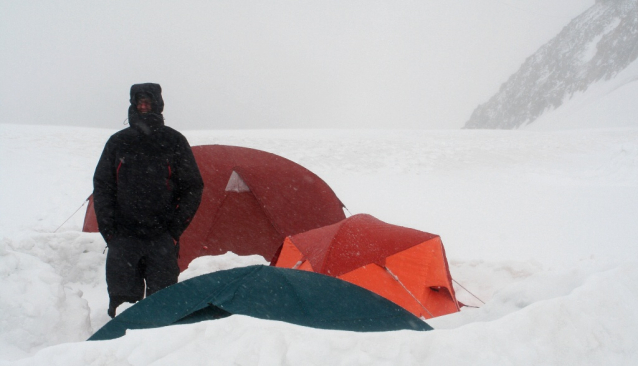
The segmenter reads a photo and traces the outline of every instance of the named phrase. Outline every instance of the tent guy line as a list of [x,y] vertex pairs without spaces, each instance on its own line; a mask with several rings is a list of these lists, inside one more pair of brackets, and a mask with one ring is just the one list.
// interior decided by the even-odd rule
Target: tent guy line
[[457,281],[453,278],[452,279],[454,283],[455,283],[462,288],[467,292],[478,300],[483,304],[485,304],[485,302],[483,301],[471,292]]
[[66,220],[53,231],[53,233],[55,233],[67,222],[90,200],[90,195]]

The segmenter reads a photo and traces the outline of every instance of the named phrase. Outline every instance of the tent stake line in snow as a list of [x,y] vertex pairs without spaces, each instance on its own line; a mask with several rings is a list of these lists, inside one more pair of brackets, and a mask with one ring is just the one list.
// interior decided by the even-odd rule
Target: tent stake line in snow
[[[453,279],[454,283],[455,283],[471,295],[478,300],[483,304],[485,304],[485,302],[483,301],[471,292],[457,281]],[[469,305],[464,305],[467,306]]]
[[86,203],[90,201],[91,197],[90,195],[71,215],[58,227],[52,232],[55,233],[79,211]]
[[282,321],[313,328],[367,332],[405,330],[426,331],[432,329],[428,324],[392,302],[370,291],[342,280],[311,272],[265,266],[249,266],[202,275],[168,287],[150,296],[121,313],[94,334],[89,340],[106,340],[123,336],[128,329],[144,329],[216,319],[238,314],[269,320]]

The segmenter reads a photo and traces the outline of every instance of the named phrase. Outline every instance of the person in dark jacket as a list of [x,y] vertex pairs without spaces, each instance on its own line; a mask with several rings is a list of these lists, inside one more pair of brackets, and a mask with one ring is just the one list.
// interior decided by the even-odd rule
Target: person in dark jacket
[[94,174],[94,205],[99,229],[109,248],[106,264],[106,277],[110,301],[108,313],[113,318],[118,306],[124,302],[135,302],[159,290],[177,282],[179,271],[177,262],[179,250],[179,238],[189,224],[200,203],[203,187],[203,182],[188,141],[181,133],[165,125],[162,113],[164,105],[159,84],[135,84],[130,89],[129,127],[112,135],[106,144]]

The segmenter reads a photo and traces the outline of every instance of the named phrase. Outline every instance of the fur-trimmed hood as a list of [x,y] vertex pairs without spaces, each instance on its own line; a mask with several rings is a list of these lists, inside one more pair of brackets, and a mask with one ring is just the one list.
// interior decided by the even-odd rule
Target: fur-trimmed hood
[[131,106],[137,106],[137,94],[141,93],[145,93],[151,98],[152,104],[152,113],[162,114],[164,106],[164,102],[161,94],[162,92],[161,86],[159,84],[151,83],[145,83],[143,84],[135,84],[131,86],[130,93],[130,100]]
[[[138,130],[147,135],[151,134],[156,129],[164,125],[164,119],[162,114],[164,106],[164,102],[161,93],[161,87],[159,84],[151,83],[144,83],[142,84],[135,84],[131,86],[130,93],[130,105],[128,113],[129,121],[130,126]],[[141,93],[146,94],[151,100],[151,112],[143,115],[137,112],[137,102]]]

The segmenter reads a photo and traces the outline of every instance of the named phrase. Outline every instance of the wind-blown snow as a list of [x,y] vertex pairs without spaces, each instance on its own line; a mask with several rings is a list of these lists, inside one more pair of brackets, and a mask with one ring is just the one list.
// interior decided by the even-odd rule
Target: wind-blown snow
[[[315,172],[331,186],[351,213],[369,213],[384,221],[442,235],[453,278],[483,301],[484,305],[461,287],[456,288],[460,301],[479,308],[465,308],[459,313],[427,321],[436,329],[430,332],[361,333],[320,330],[241,316],[187,325],[132,331],[120,339],[98,342],[83,341],[109,320],[106,310],[108,300],[104,277],[105,245],[100,235],[80,232],[85,206],[60,227],[92,192],[91,176],[102,148],[112,130],[14,125],[0,125],[0,188],[0,365],[269,365],[405,365],[428,364],[463,365],[632,365],[638,362],[638,244],[638,128],[559,131],[339,131],[333,130],[185,131],[191,144],[227,144],[257,148],[284,156]],[[259,256],[240,257],[230,253],[222,256],[198,258],[180,277],[180,281],[207,272],[267,262]]]

